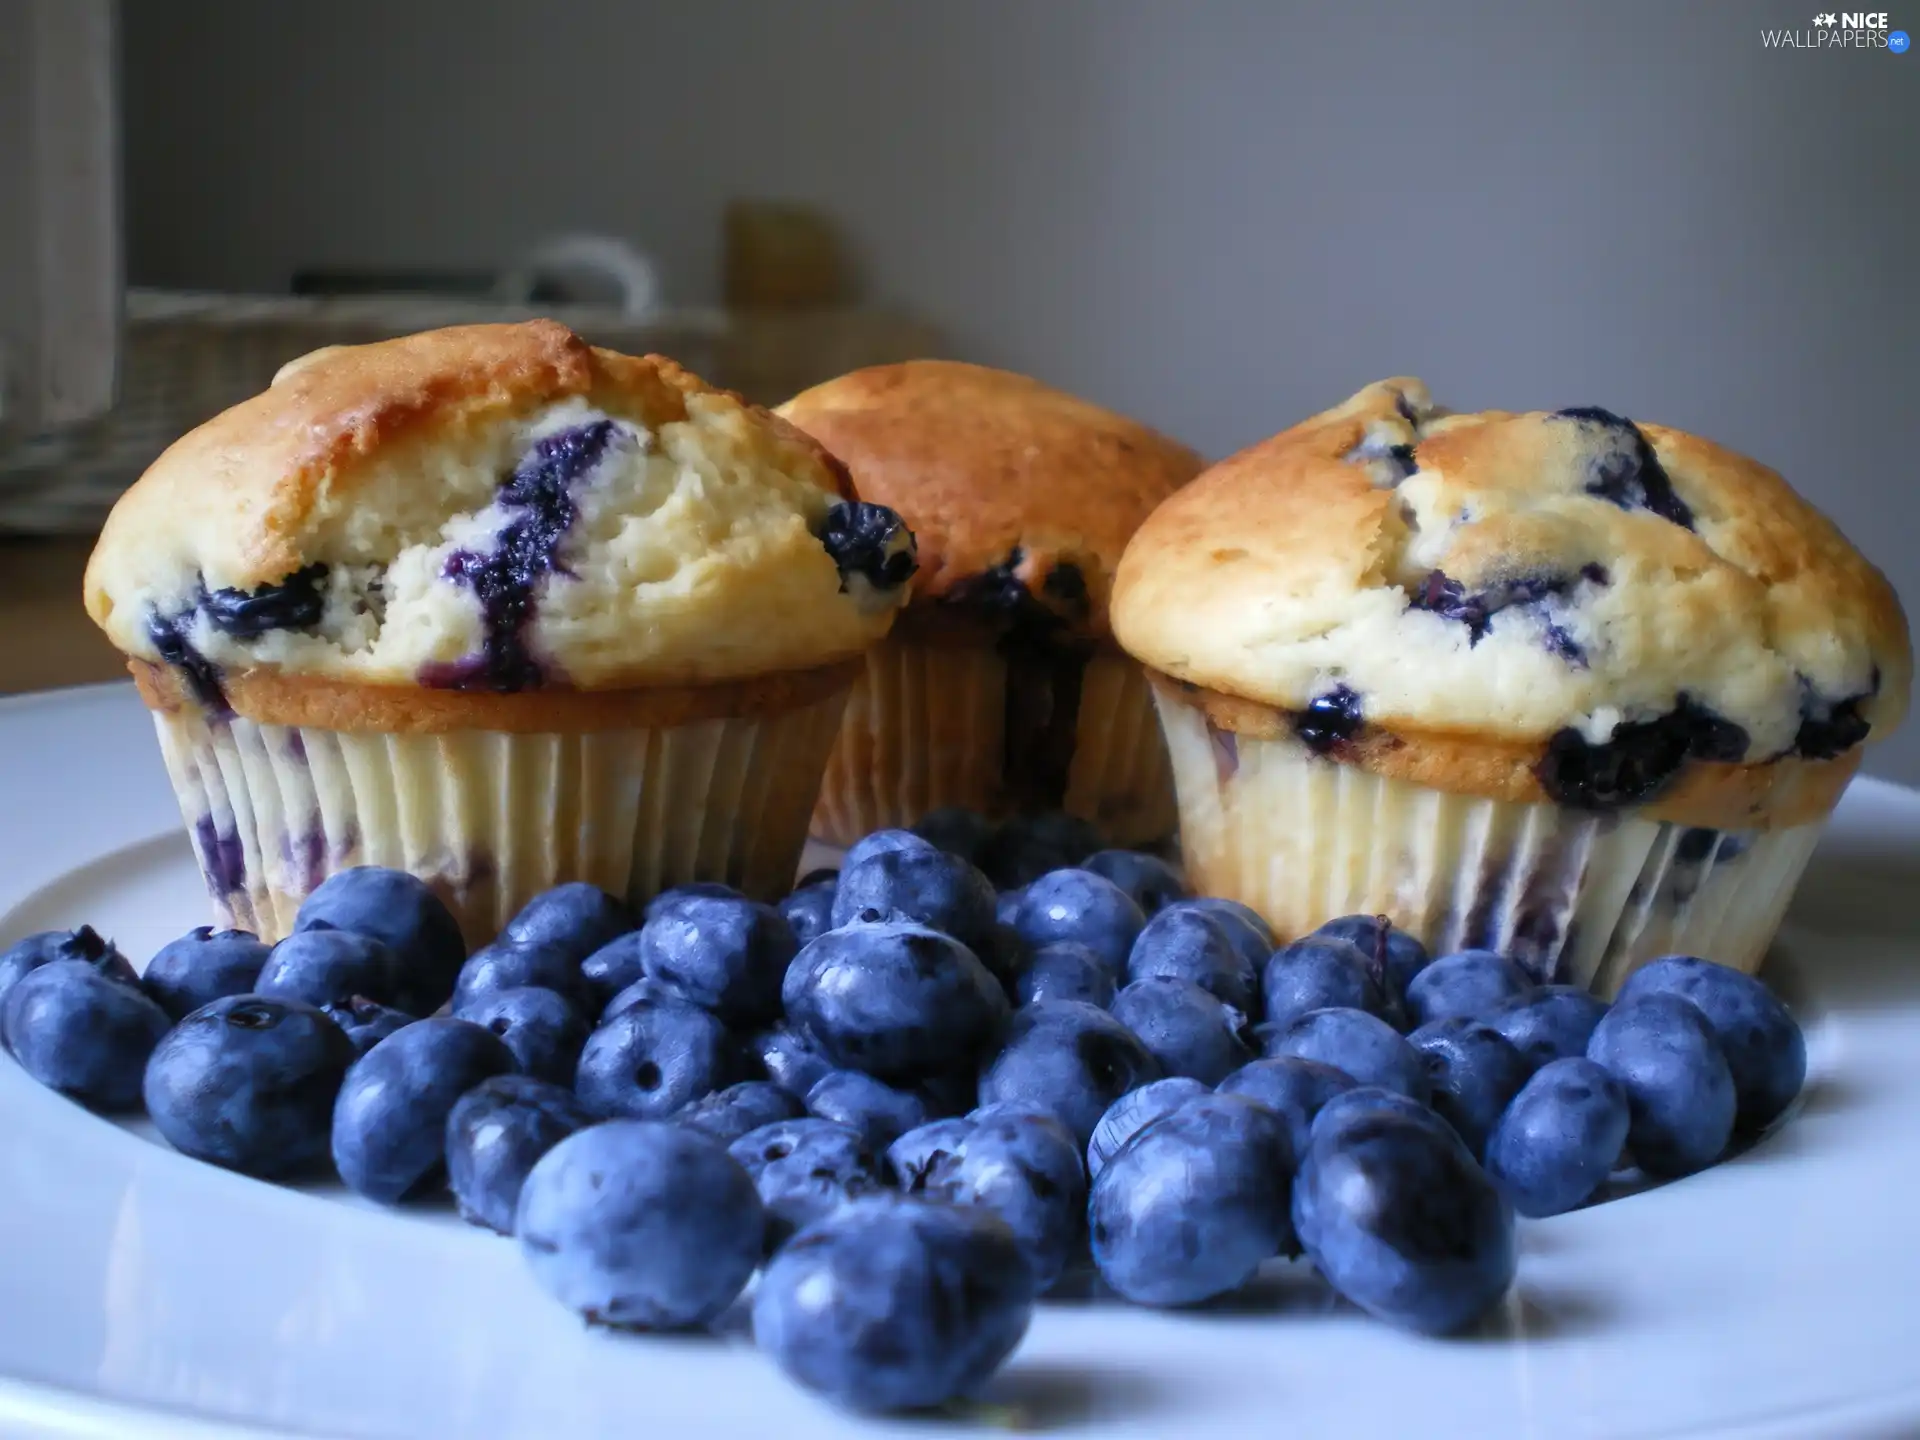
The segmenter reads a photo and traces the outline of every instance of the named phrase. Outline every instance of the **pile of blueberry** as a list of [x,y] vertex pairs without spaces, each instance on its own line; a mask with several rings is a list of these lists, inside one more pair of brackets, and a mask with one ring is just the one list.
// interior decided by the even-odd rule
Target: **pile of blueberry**
[[1702,960],[1672,956],[1641,968],[1612,1007],[1570,986],[1538,985],[1502,955],[1476,950],[1436,958],[1381,918],[1348,916],[1279,949],[1259,916],[1232,901],[1189,897],[1178,873],[1153,855],[1111,850],[1059,816],[992,827],[965,813],[940,811],[912,831],[876,831],[771,907],[712,883],[666,891],[638,915],[591,885],[567,884],[535,898],[494,942],[468,956],[450,914],[417,879],[373,867],[333,875],[301,907],[295,933],[271,948],[246,933],[198,929],[155,954],[143,975],[91,929],[33,935],[0,955],[0,1042],[40,1081],[106,1113],[140,1108],[180,1152],[251,1175],[292,1181],[332,1172],[359,1195],[399,1204],[449,1189],[465,1219],[516,1238],[538,1283],[591,1323],[644,1331],[706,1325],[731,1307],[759,1272],[750,1302],[755,1340],[799,1383],[859,1410],[933,1407],[975,1390],[1021,1340],[1038,1295],[1089,1276],[1136,1304],[1188,1306],[1235,1291],[1273,1258],[1305,1256],[1340,1295],[1383,1320],[1430,1335],[1468,1327],[1502,1299],[1515,1273],[1514,1213],[1544,1217],[1594,1201],[1633,1170],[1656,1180],[1696,1171],[1778,1119],[1803,1084],[1805,1044],[1788,1011],[1756,980]]

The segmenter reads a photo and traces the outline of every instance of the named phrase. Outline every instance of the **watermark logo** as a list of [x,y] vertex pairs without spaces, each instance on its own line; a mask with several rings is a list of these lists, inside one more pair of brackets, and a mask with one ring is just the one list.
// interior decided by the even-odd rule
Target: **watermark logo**
[[1888,12],[1819,12],[1812,16],[1807,28],[1762,30],[1763,47],[1771,49],[1856,50],[1884,50],[1894,54],[1903,54],[1911,47],[1908,32],[1891,28]]

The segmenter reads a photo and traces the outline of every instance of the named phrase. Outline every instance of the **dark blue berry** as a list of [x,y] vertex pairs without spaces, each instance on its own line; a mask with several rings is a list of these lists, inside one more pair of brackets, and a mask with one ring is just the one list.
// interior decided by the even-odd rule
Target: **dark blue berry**
[[723,1144],[729,1144],[755,1129],[783,1120],[798,1118],[805,1113],[802,1100],[773,1082],[753,1080],[739,1082],[693,1101],[670,1117],[674,1122],[697,1129]]
[[29,971],[11,986],[0,1009],[0,1033],[24,1070],[37,1081],[96,1110],[107,1113],[136,1109],[140,1103],[143,1072],[150,1055],[171,1024],[167,1014],[136,985],[111,977],[96,961],[60,958]]
[[898,828],[890,828],[871,832],[857,841],[847,849],[842,861],[841,874],[876,855],[897,851],[930,851],[938,848],[912,831]]
[[1191,1099],[1210,1093],[1206,1085],[1189,1077],[1173,1077],[1155,1081],[1123,1094],[1111,1104],[1094,1128],[1086,1148],[1086,1165],[1089,1175],[1097,1176],[1107,1163],[1138,1131]]
[[1002,1112],[979,1119],[951,1146],[931,1155],[906,1184],[909,1193],[954,1204],[982,1206],[996,1212],[1010,1227],[1030,1268],[1036,1289],[1043,1291],[1053,1285],[1079,1247],[1085,1220],[1088,1187],[1079,1149],[1072,1135],[1053,1116]]
[[448,1115],[445,1140],[448,1181],[462,1219],[502,1234],[512,1234],[516,1209],[526,1178],[536,1163],[561,1140],[593,1123],[594,1119],[569,1089],[523,1074],[492,1076],[462,1096]]
[[833,928],[832,913],[837,884],[837,877],[801,886],[777,903],[776,908],[793,933],[797,945],[805,945],[829,929]]
[[885,1189],[883,1170],[859,1130],[827,1120],[808,1117],[771,1123],[749,1132],[731,1144],[728,1152],[750,1175],[766,1210],[765,1249],[771,1254],[796,1232],[853,1199]]
[[449,999],[467,951],[457,923],[443,902],[419,879],[402,871],[366,866],[339,871],[328,877],[301,905],[296,920],[296,931],[332,929],[364,934],[386,945],[399,960],[400,987],[392,1002],[400,1009],[423,1016],[435,1012]]
[[1369,970],[1389,998],[1402,998],[1415,975],[1429,963],[1430,957],[1425,946],[1417,937],[1393,925],[1386,916],[1355,914],[1328,921],[1313,932],[1318,938],[1343,940],[1355,945],[1367,959]]
[[799,947],[791,928],[776,909],[742,898],[720,898],[694,895],[653,906],[640,933],[641,972],[664,989],[712,1011],[729,1025],[752,1026],[768,1023],[779,1015],[782,980]]
[[316,1007],[339,1003],[357,994],[384,1004],[394,1002],[400,983],[401,964],[394,952],[374,937],[352,931],[315,929],[295,932],[272,948],[256,981],[255,994],[300,1001]]
[[1357,1009],[1388,1019],[1388,1003],[1367,956],[1354,943],[1325,937],[1308,937],[1276,950],[1263,969],[1261,987],[1267,1025],[1285,1025],[1309,1011],[1333,1007]]
[[1652,960],[1633,973],[1619,992],[1619,1004],[1657,993],[1672,994],[1692,1003],[1706,1020],[1726,1059],[1735,1088],[1738,1126],[1746,1133],[1758,1132],[1778,1118],[1801,1090],[1806,1074],[1806,1047],[1801,1029],[1785,1006],[1757,978],[1697,957],[1675,955]]
[[1415,1025],[1423,1025],[1445,1018],[1484,1018],[1514,998],[1530,994],[1533,983],[1519,967],[1499,953],[1487,950],[1466,950],[1438,957],[1416,975],[1406,991],[1406,1007]]
[[1333,689],[1313,698],[1304,709],[1291,717],[1295,734],[1313,752],[1324,755],[1359,735],[1364,726],[1364,718],[1359,695],[1346,685],[1336,685]]
[[883,1153],[899,1136],[927,1122],[926,1103],[912,1091],[898,1090],[860,1071],[834,1070],[821,1077],[808,1092],[805,1102],[808,1114],[848,1126],[860,1133],[869,1150],[876,1154]]
[[912,831],[943,851],[977,865],[994,830],[991,822],[977,812],[962,807],[952,806],[931,810],[912,826]]
[[1672,482],[1648,439],[1632,421],[1599,407],[1573,407],[1554,412],[1554,418],[1570,420],[1593,432],[1601,446],[1588,457],[1589,472],[1584,484],[1585,492],[1625,510],[1646,510],[1682,528],[1693,529],[1693,513],[1675,491]]
[[1159,1063],[1137,1035],[1106,1011],[1079,1001],[1041,1001],[1015,1011],[1002,1049],[990,1061],[981,1075],[979,1094],[983,1104],[1028,1102],[1061,1118],[1083,1147],[1103,1114],[1122,1094],[1164,1076]]
[[1604,742],[1591,742],[1577,729],[1565,728],[1552,735],[1534,773],[1550,798],[1576,809],[1605,810],[1641,804],[1662,792],[1691,759],[1732,764],[1744,759],[1750,741],[1745,729],[1711,712],[1682,694],[1671,712],[1653,719],[1617,722]]
[[1486,1015],[1486,1023],[1506,1037],[1535,1069],[1553,1060],[1585,1055],[1593,1030],[1607,1010],[1607,1004],[1580,986],[1550,985],[1511,998]]
[[804,1034],[783,1025],[756,1034],[749,1045],[750,1055],[765,1071],[770,1081],[785,1090],[800,1103],[817,1080],[834,1068],[833,1063],[815,1043]]
[[263,585],[251,591],[225,587],[207,590],[202,580],[199,604],[213,629],[238,640],[252,640],[276,630],[308,630],[318,625],[324,616],[326,600],[322,589],[329,573],[327,565],[316,563],[299,569],[281,582]]
[[569,1085],[575,1081],[578,1063],[589,1034],[589,1026],[568,998],[550,989],[528,986],[485,993],[455,1006],[454,1015],[483,1027],[500,1038],[514,1055],[519,1073],[556,1084]]
[[1655,1178],[1677,1177],[1703,1169],[1721,1156],[1734,1129],[1737,1092],[1723,1051],[1701,1011],[1680,995],[1655,991],[1615,1004],[1597,1025],[1589,1042],[1588,1057],[1618,1078],[1626,1092],[1631,1116],[1629,1144],[1638,1167]]
[[474,951],[460,971],[452,999],[452,1009],[457,1015],[486,997],[506,990],[537,987],[560,994],[579,1011],[595,1009],[593,993],[582,974],[580,961],[564,946],[545,942],[514,942],[503,938]]
[[1337,1096],[1357,1087],[1355,1080],[1345,1072],[1327,1064],[1294,1056],[1253,1060],[1220,1081],[1215,1090],[1224,1094],[1243,1094],[1273,1109],[1286,1120],[1294,1156],[1304,1154],[1313,1122],[1324,1107]]
[[856,577],[878,592],[895,591],[911,579],[917,568],[915,539],[899,514],[883,505],[854,501],[835,504],[827,513],[819,538],[840,574],[842,592],[846,592]]
[[1125,975],[1129,981],[1168,976],[1195,984],[1247,1015],[1253,1015],[1258,991],[1259,963],[1267,957],[1263,948],[1258,961],[1250,960],[1242,939],[1253,932],[1230,913],[1186,903],[1175,903],[1162,908],[1140,931],[1126,960]]
[[1219,897],[1197,897],[1191,900],[1175,902],[1166,908],[1176,910],[1190,908],[1198,909],[1211,916],[1222,925],[1235,948],[1246,960],[1256,976],[1267,958],[1276,947],[1273,931],[1262,916],[1244,903]]
[[1521,1214],[1533,1217],[1551,1216],[1579,1207],[1596,1193],[1619,1162],[1630,1129],[1630,1112],[1625,1090],[1608,1071],[1583,1057],[1551,1059],[1536,1072],[1507,1108],[1494,1131],[1486,1152],[1486,1169]]
[[579,975],[582,982],[603,1007],[644,976],[640,931],[634,930],[615,938],[580,962]]
[[1123,973],[1135,942],[1147,922],[1139,905],[1114,883],[1085,869],[1065,868],[1045,873],[1027,885],[1013,926],[1030,947],[1037,948],[1064,940],[1084,944],[1101,956],[1116,975]]
[[1189,898],[1190,891],[1176,869],[1157,856],[1129,850],[1108,849],[1099,851],[1086,858],[1081,867],[1110,880],[1129,895],[1148,917],[1154,916],[1172,902]]
[[581,1099],[598,1115],[642,1119],[665,1118],[692,1101],[741,1079],[742,1060],[737,1042],[721,1021],[708,1010],[676,998],[664,996],[642,1000],[602,1023],[589,1037],[579,1059],[575,1088]]
[[364,1054],[380,1041],[418,1018],[361,996],[352,996],[345,1000],[322,1007],[325,1014],[342,1030],[358,1054]]
[[1117,994],[1110,1008],[1115,1018],[1132,1031],[1151,1052],[1166,1075],[1191,1077],[1211,1086],[1254,1057],[1239,1035],[1245,1019],[1242,1013],[1191,982],[1169,976],[1153,976],[1131,982]]
[[622,901],[586,881],[558,885],[532,898],[507,924],[500,938],[515,945],[559,949],[577,964],[617,938],[637,928],[634,915]]
[[271,948],[249,932],[201,926],[162,947],[149,962],[140,982],[145,990],[176,1022],[200,1007],[229,996],[249,994],[255,990]]
[[86,925],[74,931],[49,931],[30,934],[0,953],[0,1006],[4,1006],[7,993],[26,974],[56,960],[76,960],[92,964],[108,978],[127,984],[139,984],[139,979],[130,962],[112,943]]
[[1104,960],[1086,945],[1073,942],[1058,942],[1034,950],[1015,978],[1013,994],[1017,1003],[1022,1005],[1041,1000],[1065,1000],[1082,1001],[1105,1008],[1110,1006],[1116,993],[1116,985],[1111,971]]
[[1484,1155],[1487,1141],[1507,1106],[1531,1074],[1531,1065],[1503,1035],[1482,1021],[1458,1017],[1430,1021],[1409,1035],[1409,1043],[1424,1056],[1432,1108],[1451,1125],[1476,1159]]
[[1296,1057],[1316,1061],[1346,1072],[1360,1085],[1377,1085],[1425,1103],[1429,1091],[1422,1061],[1403,1036],[1377,1016],[1355,1009],[1331,1008],[1309,1012],[1284,1026],[1260,1028],[1266,1058]]
[[995,891],[987,877],[967,861],[940,849],[885,851],[842,869],[833,901],[832,922],[834,926],[893,919],[909,921],[950,935],[977,951],[995,924]]

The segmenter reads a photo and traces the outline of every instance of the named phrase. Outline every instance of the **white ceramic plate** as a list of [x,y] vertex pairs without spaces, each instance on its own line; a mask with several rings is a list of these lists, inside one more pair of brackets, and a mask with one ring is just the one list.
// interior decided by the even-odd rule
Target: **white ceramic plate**
[[[1851,791],[1777,950],[1770,976],[1794,997],[1809,1025],[1814,1074],[1800,1115],[1747,1156],[1684,1182],[1524,1228],[1520,1283],[1501,1315],[1478,1336],[1443,1342],[1404,1337],[1337,1305],[1303,1267],[1283,1265],[1245,1302],[1200,1313],[1159,1314],[1107,1303],[1047,1304],[993,1393],[1035,1428],[1113,1436],[1476,1436],[1843,1435],[1920,1433],[1920,1247],[1913,1242],[1920,1167],[1920,795],[1866,781]],[[192,1162],[41,1089],[0,1057],[0,1434],[102,1437],[303,1436],[516,1437],[936,1434],[969,1426],[849,1420],[790,1387],[744,1338],[618,1338],[586,1330],[535,1290],[511,1243],[462,1226],[443,1210],[384,1211],[332,1193],[279,1189]],[[143,712],[130,688],[115,685],[0,704],[0,945],[32,930],[91,922],[137,959],[204,918],[206,905]]]

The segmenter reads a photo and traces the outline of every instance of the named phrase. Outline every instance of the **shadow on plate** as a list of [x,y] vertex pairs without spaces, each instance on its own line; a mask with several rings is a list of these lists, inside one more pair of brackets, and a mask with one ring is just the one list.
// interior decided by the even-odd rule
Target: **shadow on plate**
[[[1017,1360],[991,1382],[978,1403],[999,1415],[1004,1428],[1027,1431],[1056,1431],[1120,1419],[1135,1419],[1163,1408],[1170,1397],[1162,1385],[1140,1370],[1120,1364],[1094,1364],[1040,1361],[1024,1363]],[[976,1420],[987,1418],[975,1413],[956,1415],[955,1419]]]

